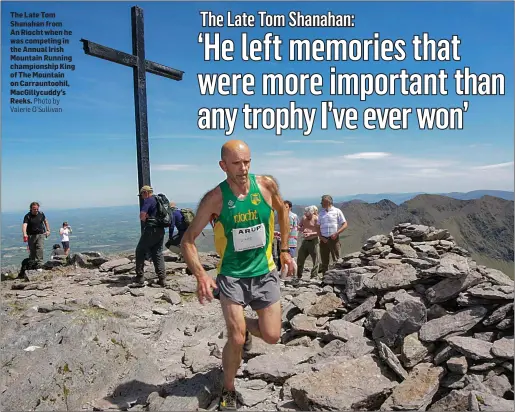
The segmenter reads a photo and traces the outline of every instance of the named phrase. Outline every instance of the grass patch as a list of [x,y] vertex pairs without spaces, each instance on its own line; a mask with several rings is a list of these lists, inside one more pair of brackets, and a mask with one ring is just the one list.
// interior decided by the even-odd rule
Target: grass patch
[[196,293],[189,293],[181,292],[180,295],[182,299],[183,302],[192,302],[196,300],[197,298],[197,297]]
[[111,342],[116,345],[120,346],[125,352],[125,360],[129,360],[132,357],[136,359],[136,356],[132,355],[132,354],[125,344],[121,341],[117,341],[115,338],[111,338]]
[[27,306],[24,304],[19,303],[18,301],[13,301],[15,302],[10,302],[6,304],[10,307],[10,309],[9,313],[15,315],[16,315],[20,314],[26,310],[27,310]]

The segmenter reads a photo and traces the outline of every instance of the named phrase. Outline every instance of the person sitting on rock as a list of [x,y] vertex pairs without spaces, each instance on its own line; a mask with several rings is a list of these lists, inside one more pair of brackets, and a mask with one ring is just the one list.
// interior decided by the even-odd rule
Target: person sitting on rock
[[53,244],[53,249],[51,253],[51,259],[52,259],[56,256],[66,256],[65,250],[61,249],[61,245],[57,244]]

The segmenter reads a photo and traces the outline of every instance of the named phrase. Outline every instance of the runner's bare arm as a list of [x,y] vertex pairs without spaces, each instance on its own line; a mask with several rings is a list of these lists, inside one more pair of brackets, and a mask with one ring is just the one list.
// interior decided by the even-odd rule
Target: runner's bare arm
[[214,214],[218,215],[221,213],[222,203],[222,195],[219,187],[217,187],[205,194],[200,202],[197,212],[192,222],[182,238],[181,245],[181,250],[187,265],[190,270],[197,278],[200,276],[207,275],[200,261],[195,243],[196,238],[201,234],[204,229],[210,222],[211,216]]
[[275,178],[269,175],[260,176],[260,182],[263,186],[271,195],[272,207],[277,211],[278,217],[278,221],[280,226],[281,238],[281,249],[289,249],[288,243],[290,232],[289,217],[284,201],[281,196],[279,191],[279,187],[277,182]]

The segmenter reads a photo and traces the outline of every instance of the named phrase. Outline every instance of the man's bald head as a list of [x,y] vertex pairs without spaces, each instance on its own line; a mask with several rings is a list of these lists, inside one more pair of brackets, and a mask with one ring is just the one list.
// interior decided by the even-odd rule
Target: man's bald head
[[226,173],[228,181],[229,181],[239,186],[248,184],[248,176],[251,160],[250,150],[247,144],[240,140],[230,140],[223,145],[221,151],[221,159],[219,162],[221,169]]
[[240,140],[231,140],[229,141],[228,141],[222,146],[221,151],[221,160],[225,160],[230,154],[235,153],[239,153],[246,152],[250,153],[250,150],[248,146],[244,141]]

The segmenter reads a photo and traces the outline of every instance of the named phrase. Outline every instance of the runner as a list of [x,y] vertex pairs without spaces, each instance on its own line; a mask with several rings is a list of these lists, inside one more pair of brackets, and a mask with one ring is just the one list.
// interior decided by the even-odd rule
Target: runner
[[[272,254],[272,245],[274,234],[274,209],[277,210],[282,238],[280,259],[283,266],[287,264],[290,269],[288,276],[292,275],[293,266],[288,244],[290,230],[288,212],[280,195],[277,183],[273,177],[249,174],[251,159],[249,147],[243,141],[233,140],[223,144],[219,165],[228,177],[204,196],[199,205],[196,216],[184,236],[181,244],[184,257],[189,268],[196,277],[198,298],[201,303],[213,300],[213,288],[219,296],[227,329],[227,342],[223,350],[222,360],[224,375],[223,388],[219,406],[220,410],[237,410],[237,403],[234,380],[242,358],[242,348],[250,349],[252,335],[259,337],[269,344],[276,344],[280,338],[281,322],[280,287],[279,276]],[[210,221],[214,224],[215,247],[221,257],[216,281],[207,275],[199,260],[195,240]],[[258,313],[258,320],[244,317],[244,308],[248,305]]]

